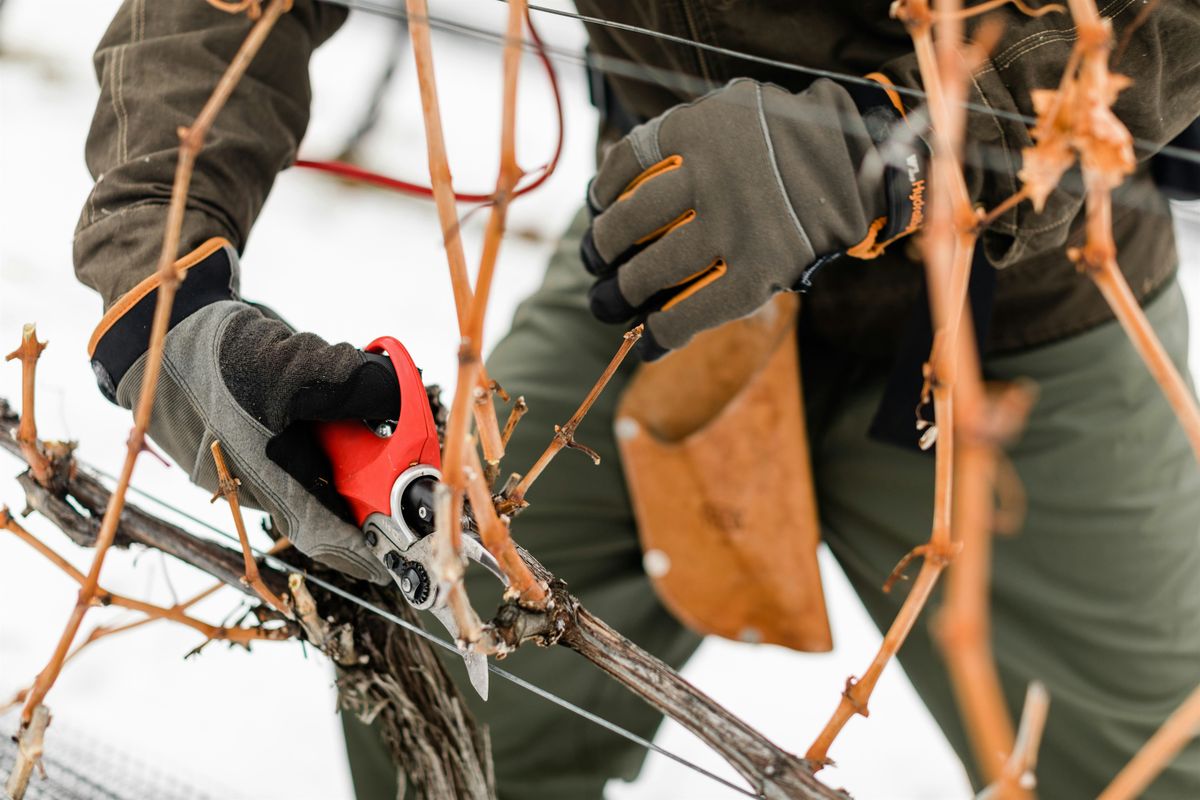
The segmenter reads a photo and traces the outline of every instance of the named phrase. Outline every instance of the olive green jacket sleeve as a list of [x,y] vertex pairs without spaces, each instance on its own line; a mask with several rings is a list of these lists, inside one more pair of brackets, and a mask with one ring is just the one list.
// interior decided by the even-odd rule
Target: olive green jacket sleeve
[[[1032,145],[1028,125],[1014,115],[1034,116],[1031,91],[1058,86],[1076,39],[1073,19],[1066,13],[1051,13],[1034,19],[1008,6],[1004,12],[1005,32],[988,62],[973,77],[970,101],[994,113],[972,110],[968,116],[967,180],[973,196],[990,208],[1021,188],[1017,177],[1022,149]],[[1167,144],[1200,114],[1200,4],[1194,0],[1168,0],[1158,3],[1143,19],[1138,15],[1146,7],[1138,0],[1098,0],[1100,15],[1111,19],[1120,57],[1113,70],[1132,78],[1133,85],[1120,94],[1113,110],[1135,138],[1160,146]],[[1069,173],[1039,214],[1024,202],[998,220],[985,238],[989,259],[999,267],[1008,266],[1037,253],[1063,246],[1082,203],[1082,185],[1077,175]],[[899,85],[916,88],[921,85],[915,54],[909,54],[887,63],[881,71]],[[1143,148],[1137,151],[1138,160],[1146,160],[1153,152]],[[915,98],[905,97],[905,104],[914,104]]]
[[[125,0],[98,46],[94,59],[101,92],[86,144],[86,162],[97,183],[84,205],[74,239],[74,260],[77,278],[100,293],[106,310],[154,270],[159,254],[179,147],[178,128],[192,123],[252,25],[245,15],[229,15],[200,0]],[[311,0],[297,0],[292,10],[280,19],[217,119],[195,166],[178,255],[184,255],[212,237],[226,237],[240,250],[278,172],[291,163],[308,124],[311,93],[308,72],[310,54],[345,20],[345,10]]]

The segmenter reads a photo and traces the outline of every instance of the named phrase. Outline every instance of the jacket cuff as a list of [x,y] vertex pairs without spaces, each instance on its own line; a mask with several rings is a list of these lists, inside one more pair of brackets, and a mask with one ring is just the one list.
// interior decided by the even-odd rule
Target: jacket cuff
[[[80,282],[98,292],[105,312],[155,270],[161,252],[163,232],[167,222],[169,208],[166,202],[155,199],[144,199],[116,208],[95,207],[94,194],[85,205],[75,232],[72,248],[75,273]],[[223,237],[233,243],[240,253],[244,240],[223,213],[205,203],[187,206],[184,212],[177,257],[197,249],[212,237]]]
[[[116,389],[127,371],[148,349],[155,308],[158,300],[159,275],[155,272],[123,295],[110,307],[93,333],[88,346],[88,354],[101,392],[112,402],[116,403]],[[186,276],[176,293],[168,325],[168,331],[201,308],[216,302],[238,299],[237,282],[237,255],[228,240],[215,236],[176,262],[174,266]]]

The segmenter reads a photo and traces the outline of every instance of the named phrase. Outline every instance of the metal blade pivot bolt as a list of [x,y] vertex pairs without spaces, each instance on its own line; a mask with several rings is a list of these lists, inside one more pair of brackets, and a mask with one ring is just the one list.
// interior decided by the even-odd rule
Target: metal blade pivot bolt
[[394,551],[390,551],[384,555],[383,562],[386,568],[394,572],[398,570],[403,562],[399,554]]
[[408,562],[400,573],[400,588],[407,599],[413,604],[420,605],[428,599],[430,588],[430,583],[427,572],[421,565],[415,562]]

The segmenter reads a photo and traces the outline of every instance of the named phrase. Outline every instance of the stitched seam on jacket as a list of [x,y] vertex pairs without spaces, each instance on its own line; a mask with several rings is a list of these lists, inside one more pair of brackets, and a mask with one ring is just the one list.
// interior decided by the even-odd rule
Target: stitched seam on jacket
[[135,0],[133,41],[139,43],[143,41],[145,36],[145,0]]
[[1049,35],[1038,41],[1032,43],[1013,54],[1011,58],[1006,59],[1000,67],[1002,69],[1007,69],[1019,60],[1030,53],[1035,51],[1046,45],[1053,44],[1074,42],[1077,38],[1077,34],[1073,31],[1065,31],[1063,32],[1055,32],[1057,35]]
[[[1061,33],[1066,33],[1068,39],[1073,39],[1077,36],[1075,30],[1064,31],[1056,29],[1049,31],[1039,31],[1015,43],[992,59],[993,63],[1004,62],[1004,68],[1010,65],[1015,58],[1028,52],[1028,49],[1015,56],[1012,55],[1014,49],[1023,47],[1028,43],[1048,34]],[[1100,16],[1112,18],[1126,10],[1130,6],[1137,0],[1113,0],[1098,11]]]
[[761,131],[766,145],[768,160],[778,189],[788,213],[802,241],[811,253],[816,256],[814,248],[796,213],[785,186],[779,169],[769,129],[765,115],[761,85],[755,84],[755,94]]
[[[161,199],[156,198],[152,199],[143,199],[122,207],[113,212],[105,212],[97,220],[93,212],[92,218],[89,225],[77,231],[77,235],[85,233],[93,225],[98,225],[111,220],[118,218],[127,213],[138,209],[150,206],[161,206],[165,208],[169,205],[168,201]],[[191,210],[193,209],[185,209],[185,214]],[[92,201],[94,206],[94,190]]]
[[[1015,43],[999,55],[989,60],[987,67],[978,71],[971,76],[972,83],[979,91],[985,105],[990,109],[996,110],[978,83],[976,78],[994,71],[998,76],[1001,69],[1007,69],[1020,58],[1044,45],[1077,39],[1077,30],[1061,30],[1041,31]],[[1039,228],[1025,228],[998,221],[997,227],[1003,227],[1031,234],[1043,233],[1068,223],[1076,217],[1077,209]],[[1098,11],[1102,17],[1113,18],[1127,10],[1137,0],[1113,0]],[[992,120],[1000,132],[1002,148],[1008,158],[1010,151],[1006,137],[997,117],[993,115]],[[1015,186],[1009,174],[1011,188],[1015,191]],[[1013,51],[1020,47],[1019,53]]]
[[[1116,322],[1115,318],[1106,303],[1092,308],[1085,316],[1065,321],[1058,315],[1033,326],[1026,323],[999,340],[998,346],[993,352],[1001,355],[1032,347],[1040,347],[1093,330],[1101,325]],[[1134,286],[1130,287],[1140,302],[1144,304],[1156,296],[1160,296],[1163,290],[1178,272],[1179,260],[1177,255],[1164,266],[1154,266],[1145,278],[1153,283],[1148,290],[1144,291]],[[1114,213],[1114,225],[1128,219],[1133,210],[1117,208]],[[1123,254],[1118,252],[1119,261]]]
[[1065,214],[1061,217],[1040,227],[1022,227],[1020,230],[1025,233],[1035,234],[1044,233],[1069,223],[1074,220],[1078,213],[1079,209],[1077,208],[1073,211]]
[[128,120],[123,98],[124,59],[126,45],[117,46],[113,59],[113,107],[118,119],[118,163],[125,163],[128,159],[127,134]]
[[1008,68],[1022,57],[1045,45],[1075,41],[1076,34],[1073,30],[1067,31],[1059,31],[1055,30],[1043,32],[1026,40],[1020,48],[1010,48],[1002,58],[994,59],[997,69],[1002,70]]
[[99,183],[103,180],[103,173],[97,179],[96,184],[88,195],[86,208],[87,210],[87,225],[81,225],[79,230],[77,230],[75,235],[78,236],[84,230],[95,223],[95,198]]
[[[1002,149],[1007,163],[1012,164],[1012,153],[1003,128],[1000,124],[998,118],[994,113],[989,116],[999,135]],[[970,76],[972,85],[978,92],[985,106],[992,111],[996,110],[979,83],[976,74]],[[1012,194],[1015,194],[1017,190],[1015,177],[1011,171],[1006,169],[1005,174]],[[1005,222],[1004,225],[1015,227],[1012,223]],[[1014,219],[1016,214],[1014,210]]]

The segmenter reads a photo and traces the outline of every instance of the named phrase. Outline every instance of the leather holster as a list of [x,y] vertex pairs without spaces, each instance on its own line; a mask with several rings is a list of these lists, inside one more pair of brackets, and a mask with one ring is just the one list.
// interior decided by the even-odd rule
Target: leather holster
[[702,333],[681,350],[640,368],[621,397],[615,420],[616,432],[649,576],[661,600],[690,629],[735,640],[772,643],[807,652],[828,651],[832,644],[817,560],[819,527],[804,416],[796,331],[799,298],[785,293],[751,317]]

